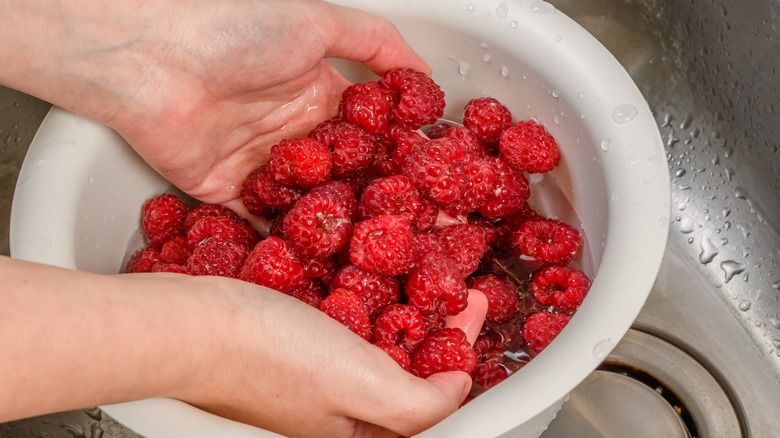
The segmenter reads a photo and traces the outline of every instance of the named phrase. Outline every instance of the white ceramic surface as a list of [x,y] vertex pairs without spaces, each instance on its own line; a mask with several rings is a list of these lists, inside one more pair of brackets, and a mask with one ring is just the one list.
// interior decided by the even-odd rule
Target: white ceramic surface
[[[511,109],[516,119],[536,118],[555,136],[563,152],[563,164],[535,186],[534,202],[545,212],[569,221],[578,219],[588,240],[581,261],[593,281],[590,295],[567,327],[547,349],[523,369],[420,436],[431,437],[476,437],[507,436],[538,437],[553,418],[569,392],[596,368],[625,333],[641,309],[655,279],[666,242],[669,220],[669,175],[659,132],[643,97],[623,68],[592,36],[547,2],[522,0],[509,1],[397,0],[345,0],[336,2],[372,11],[393,21],[416,50],[433,66],[434,78],[447,92],[448,118],[457,119],[466,101],[480,95],[497,97]],[[139,207],[148,198],[172,187],[152,170],[111,130],[56,108],[46,118],[32,144],[20,174],[12,209],[11,252],[14,257],[95,272],[118,273],[128,253],[142,245],[138,224]],[[104,407],[108,414],[148,438],[229,436],[234,437],[266,437],[274,434],[217,417],[173,400],[155,399]],[[367,76],[349,63],[338,63],[348,77],[361,81]]]

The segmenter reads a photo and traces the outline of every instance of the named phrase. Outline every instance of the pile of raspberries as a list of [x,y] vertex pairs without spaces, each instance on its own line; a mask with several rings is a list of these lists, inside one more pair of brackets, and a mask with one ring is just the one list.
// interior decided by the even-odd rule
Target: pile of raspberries
[[[497,384],[541,352],[566,325],[587,294],[591,282],[573,261],[581,242],[579,231],[567,223],[539,215],[528,203],[530,192],[527,174],[548,172],[559,164],[561,157],[557,143],[544,127],[533,120],[514,122],[510,110],[493,97],[479,97],[468,102],[463,110],[462,125],[441,121],[445,104],[442,90],[428,75],[409,69],[393,69],[374,82],[353,84],[343,92],[338,115],[317,125],[306,137],[285,139],[271,148],[269,161],[255,170],[244,181],[240,195],[247,210],[271,225],[258,232],[246,219],[222,205],[204,203],[190,208],[181,197],[166,192],[147,201],[142,208],[141,228],[149,244],[131,256],[126,272],[165,272],[232,277],[272,288],[321,310],[392,357],[403,369],[423,378],[440,371],[461,370],[470,374],[474,382],[473,396]],[[482,291],[488,299],[487,319],[474,345],[469,344],[462,329],[445,327],[445,318],[465,310],[470,287]]]

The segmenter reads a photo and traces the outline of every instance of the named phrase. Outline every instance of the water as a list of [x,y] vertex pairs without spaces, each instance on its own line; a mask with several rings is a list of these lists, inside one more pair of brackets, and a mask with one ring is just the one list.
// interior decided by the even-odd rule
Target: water
[[725,275],[724,280],[727,283],[736,275],[741,273],[745,271],[744,265],[735,261],[731,260],[726,260],[728,261],[721,262],[720,266],[723,271]]
[[497,7],[495,12],[497,17],[501,18],[505,18],[507,16],[509,9],[506,3],[502,3]]
[[629,122],[638,116],[638,110],[635,106],[628,104],[624,104],[615,108],[613,112],[613,119],[616,123],[620,124],[624,124]]
[[535,13],[546,14],[553,14],[558,10],[553,5],[545,1],[539,1],[531,5],[531,11]]
[[604,360],[614,347],[614,343],[609,339],[606,339],[599,342],[594,346],[593,351],[593,355],[595,359],[600,361]]
[[611,139],[607,138],[604,138],[600,143],[600,149],[605,152],[609,151],[611,147],[612,143],[611,144]]
[[706,265],[711,262],[719,253],[717,246],[715,245],[709,237],[705,237],[700,241],[700,245],[701,251],[699,255],[699,262]]

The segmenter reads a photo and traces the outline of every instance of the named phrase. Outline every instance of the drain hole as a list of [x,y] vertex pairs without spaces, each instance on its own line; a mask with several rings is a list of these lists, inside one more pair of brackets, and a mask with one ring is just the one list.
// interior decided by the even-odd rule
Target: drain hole
[[646,371],[636,368],[624,363],[611,360],[608,359],[597,368],[600,370],[619,374],[633,379],[647,386],[660,395],[673,409],[681,419],[686,429],[687,434],[692,438],[699,438],[699,436],[696,424],[690,412],[678,397],[664,384]]

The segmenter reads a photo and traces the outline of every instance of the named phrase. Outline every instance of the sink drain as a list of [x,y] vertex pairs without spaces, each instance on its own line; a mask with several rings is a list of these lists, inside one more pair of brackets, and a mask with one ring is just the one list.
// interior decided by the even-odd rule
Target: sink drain
[[576,437],[580,438],[645,437],[694,438],[713,437],[744,437],[741,415],[722,384],[702,363],[680,348],[652,334],[631,329],[602,365],[572,392],[568,401],[542,437],[549,438]]

